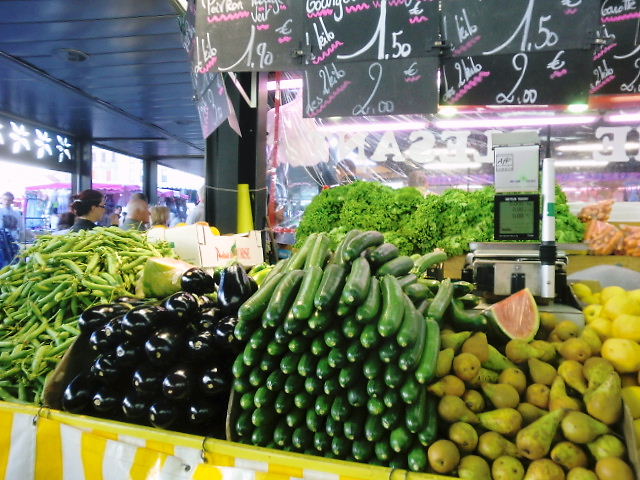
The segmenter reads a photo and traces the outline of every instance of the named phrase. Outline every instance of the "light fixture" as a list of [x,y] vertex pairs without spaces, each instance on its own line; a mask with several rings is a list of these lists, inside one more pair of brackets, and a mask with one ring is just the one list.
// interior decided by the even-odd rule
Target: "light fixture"
[[341,132],[345,133],[356,132],[368,132],[391,131],[415,130],[427,127],[427,122],[423,121],[406,121],[404,122],[385,122],[353,123],[331,123],[319,125],[317,129],[324,132]]
[[572,160],[568,159],[564,159],[562,160],[554,160],[554,165],[557,167],[605,167],[610,163],[606,160],[577,159]]
[[496,119],[479,119],[439,120],[434,122],[435,126],[441,129],[480,128],[503,127],[509,127],[518,128],[528,126],[570,125],[577,125],[593,123],[599,118],[594,115],[591,116],[567,116],[545,117],[502,118]]
[[[585,143],[584,144],[562,145],[556,148],[557,151],[562,152],[597,152],[612,151],[612,148],[605,149],[602,143]],[[636,142],[626,142],[625,145],[625,150],[632,150],[640,148],[640,143]]]
[[623,123],[640,121],[640,112],[630,113],[616,114],[605,116],[605,120],[612,123]]
[[[279,81],[280,89],[298,89],[302,88],[303,84],[302,79],[298,78],[293,78],[291,79],[284,79]],[[278,82],[274,80],[267,82],[267,91],[275,91],[277,87]]]
[[437,114],[443,117],[451,117],[455,116],[458,112],[458,108],[454,106],[450,106],[446,105],[448,106],[439,106]]
[[584,112],[588,111],[590,105],[586,104],[579,103],[577,104],[571,104],[567,106],[566,110],[571,113],[584,113]]
[[482,163],[478,162],[459,162],[453,163],[439,162],[437,163],[431,163],[423,164],[423,168],[426,170],[451,170],[474,169],[478,169],[482,167]]

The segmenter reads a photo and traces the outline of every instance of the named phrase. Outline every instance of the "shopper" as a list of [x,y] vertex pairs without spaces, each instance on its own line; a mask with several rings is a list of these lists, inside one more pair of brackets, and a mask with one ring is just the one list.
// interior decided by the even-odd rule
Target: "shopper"
[[120,223],[122,211],[122,206],[118,205],[117,205],[113,207],[113,210],[109,217],[110,219],[109,225],[112,226],[116,226],[116,227],[120,226]]
[[0,199],[0,227],[5,229],[16,243],[22,240],[24,235],[24,227],[21,212],[13,208],[14,196],[11,192],[5,192]]
[[74,196],[74,200],[71,206],[71,210],[76,216],[73,226],[68,231],[75,232],[82,230],[90,230],[95,228],[96,224],[103,216],[106,208],[104,196],[101,192],[91,189],[87,189]]
[[122,225],[122,229],[127,230],[138,230],[143,231],[147,229],[150,217],[149,206],[146,196],[141,193],[135,193],[130,199],[126,207],[127,213],[126,217]]
[[186,223],[191,224],[205,221],[205,186],[203,185],[198,191],[198,203],[189,214]]
[[75,215],[71,212],[65,212],[60,214],[59,213],[57,228],[59,230],[63,230],[71,228],[75,221]]
[[165,206],[154,206],[150,208],[150,219],[151,227],[165,227],[169,226],[170,213],[170,209]]

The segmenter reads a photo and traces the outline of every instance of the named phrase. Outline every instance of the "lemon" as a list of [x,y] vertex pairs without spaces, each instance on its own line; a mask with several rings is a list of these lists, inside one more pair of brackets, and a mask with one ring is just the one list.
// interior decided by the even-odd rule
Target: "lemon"
[[640,315],[640,305],[633,300],[625,293],[624,294],[616,295],[607,300],[602,310],[601,315],[611,320],[613,320],[620,315],[624,314],[633,315]]
[[640,346],[637,342],[626,339],[608,338],[603,344],[601,353],[603,358],[609,361],[619,373],[629,373],[638,371],[640,368]]
[[588,296],[592,294],[590,287],[586,284],[578,282],[572,285],[573,290],[575,294],[578,298],[583,299]]
[[615,296],[621,294],[626,294],[626,292],[622,287],[616,286],[610,286],[603,288],[601,292],[600,292],[603,304],[604,303],[605,303],[610,299]]
[[598,317],[589,323],[589,327],[597,333],[601,340],[605,340],[611,336],[612,325],[611,321],[603,317]]
[[640,303],[640,289],[636,289],[628,292],[628,297],[635,301],[635,302]]
[[640,418],[640,386],[630,386],[622,389],[622,396],[624,401],[629,408],[632,416],[635,420],[636,419]]
[[637,342],[640,341],[640,316],[635,315],[621,314],[616,317],[612,323],[611,333],[611,337],[616,338],[621,338],[633,340]]
[[591,304],[589,305],[583,309],[583,313],[585,317],[585,322],[589,323],[593,320],[599,316],[602,310],[602,305],[595,304]]

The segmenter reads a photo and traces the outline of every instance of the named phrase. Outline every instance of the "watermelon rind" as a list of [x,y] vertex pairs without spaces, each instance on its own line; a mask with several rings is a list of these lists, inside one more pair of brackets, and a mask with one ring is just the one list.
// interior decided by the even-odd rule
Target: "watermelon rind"
[[[538,331],[540,324],[539,312],[534,298],[529,289],[525,288],[498,302],[486,309],[484,313],[488,320],[489,324],[495,332],[499,333],[505,340],[517,339],[529,342],[533,339]],[[527,328],[522,328],[523,323]]]

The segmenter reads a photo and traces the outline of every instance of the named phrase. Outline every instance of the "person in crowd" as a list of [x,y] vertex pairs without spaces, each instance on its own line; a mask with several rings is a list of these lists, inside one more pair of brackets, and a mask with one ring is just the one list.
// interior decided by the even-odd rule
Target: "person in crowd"
[[96,227],[96,223],[103,217],[106,208],[104,195],[99,191],[91,189],[81,191],[78,195],[73,197],[74,199],[71,205],[71,210],[76,217],[73,224],[69,230],[71,232],[76,232],[82,230],[90,230]]
[[5,192],[0,199],[0,228],[4,228],[11,236],[14,241],[17,242],[21,241],[24,235],[24,227],[22,219],[22,213],[18,210],[13,208],[13,205],[15,197],[11,192]]
[[154,206],[150,208],[150,219],[151,227],[165,227],[169,226],[170,212],[169,208],[165,206]]
[[59,214],[57,228],[59,230],[63,230],[70,229],[74,223],[75,219],[75,216],[73,212],[66,212]]
[[141,193],[137,193],[132,196],[127,205],[127,215],[123,223],[121,228],[125,230],[138,230],[143,231],[147,229],[150,215],[149,210],[149,205],[146,196]]
[[202,222],[206,221],[205,218],[205,186],[203,185],[198,191],[198,203],[192,211],[190,212],[186,223],[193,224],[198,222]]
[[122,206],[118,205],[117,205],[113,207],[113,210],[109,217],[110,219],[109,225],[112,226],[116,226],[116,227],[120,225],[122,210]]

